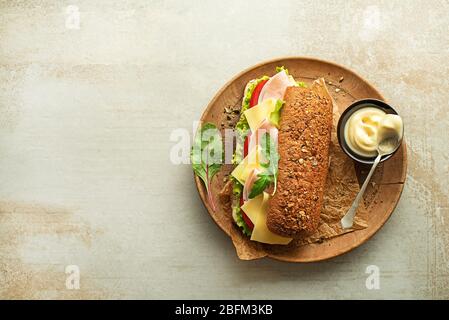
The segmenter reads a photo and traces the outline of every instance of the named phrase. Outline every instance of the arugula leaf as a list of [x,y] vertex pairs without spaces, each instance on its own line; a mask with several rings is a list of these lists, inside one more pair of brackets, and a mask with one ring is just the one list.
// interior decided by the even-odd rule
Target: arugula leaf
[[260,165],[262,167],[266,169],[268,169],[270,165],[269,162],[265,163],[261,162]]
[[280,115],[280,111],[284,104],[284,101],[283,101],[279,99],[276,101],[275,108],[270,114],[269,118],[270,122],[274,124],[278,129],[279,127]]
[[216,208],[211,191],[211,181],[213,177],[220,169],[222,165],[224,156],[222,142],[222,138],[220,132],[214,124],[210,123],[206,123],[201,127],[199,127],[195,137],[191,152],[191,161],[193,170],[197,176],[201,178],[206,188],[209,202],[214,212]]
[[269,166],[269,167],[273,169],[272,172],[278,171],[277,170],[277,163],[279,159],[279,154],[278,154],[275,141],[273,140],[268,132],[266,132],[261,136],[260,141],[261,151],[264,158],[268,160]]
[[276,191],[277,187],[278,164],[280,157],[277,151],[277,146],[275,141],[270,137],[269,133],[265,133],[261,138],[261,150],[264,157],[269,160],[268,164],[270,164],[266,170],[272,177],[272,181],[274,184],[274,190],[272,194],[273,196]]
[[249,195],[250,200],[251,199],[262,193],[271,182],[273,182],[273,176],[266,171],[258,175],[259,178],[255,181],[255,182],[253,186]]
[[261,163],[261,167],[265,169],[262,173],[258,174],[258,179],[254,183],[248,198],[253,198],[260,194],[267,188],[270,183],[274,183],[274,190],[272,194],[276,193],[277,183],[278,167],[279,155],[277,151],[275,143],[268,133],[264,133],[261,137],[260,143],[262,155],[269,161],[265,163]]

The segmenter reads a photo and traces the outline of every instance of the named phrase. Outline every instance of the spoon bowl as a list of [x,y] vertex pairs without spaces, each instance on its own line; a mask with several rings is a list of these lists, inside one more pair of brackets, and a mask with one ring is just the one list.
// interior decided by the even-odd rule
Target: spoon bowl
[[377,149],[378,153],[381,157],[387,155],[394,153],[399,147],[401,145],[401,141],[400,137],[396,134],[391,134],[393,135],[388,136],[378,143],[378,147]]

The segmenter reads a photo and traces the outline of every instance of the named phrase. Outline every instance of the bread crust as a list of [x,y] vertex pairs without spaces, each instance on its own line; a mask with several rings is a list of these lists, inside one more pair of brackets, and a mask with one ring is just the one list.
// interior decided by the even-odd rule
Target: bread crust
[[282,109],[278,140],[278,150],[280,157],[279,163],[277,192],[270,200],[267,218],[267,228],[277,234],[288,237],[300,237],[304,232],[309,233],[316,231],[319,223],[325,185],[329,163],[329,147],[331,138],[332,122],[332,102],[323,81],[309,88],[289,87],[284,96],[285,104]]

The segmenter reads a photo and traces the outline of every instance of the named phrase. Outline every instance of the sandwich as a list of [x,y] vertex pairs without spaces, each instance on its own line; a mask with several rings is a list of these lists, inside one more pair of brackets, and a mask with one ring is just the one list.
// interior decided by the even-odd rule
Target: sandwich
[[235,223],[251,240],[269,244],[285,245],[305,234],[311,234],[318,228],[326,178],[329,164],[329,149],[332,125],[332,102],[323,79],[315,80],[309,88],[303,82],[297,82],[284,67],[280,67],[272,77],[265,76],[250,81],[245,87],[240,116],[235,128],[237,139],[233,160],[234,168],[231,174],[233,184],[232,193],[232,216]]

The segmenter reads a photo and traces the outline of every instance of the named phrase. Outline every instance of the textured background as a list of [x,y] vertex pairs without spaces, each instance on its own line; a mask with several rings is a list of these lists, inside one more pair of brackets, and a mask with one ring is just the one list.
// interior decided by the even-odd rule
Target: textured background
[[[449,1],[443,1],[209,1],[0,1],[0,298],[449,298],[449,209],[447,184],[449,175],[449,81]],[[305,265],[290,264],[267,260],[244,262],[238,260],[231,243],[212,221],[203,208],[193,184],[189,165],[174,165],[169,161],[170,133],[177,128],[190,129],[207,103],[224,83],[241,70],[263,60],[283,55],[306,55],[334,61],[353,69],[375,85],[404,117],[409,156],[409,171],[402,198],[394,214],[382,230],[366,244],[347,254],[327,262]],[[69,290],[65,287],[67,265],[78,265],[81,271],[81,289]],[[381,274],[380,290],[367,290],[365,268],[377,264]],[[65,27],[70,3],[80,9],[80,29]]]

